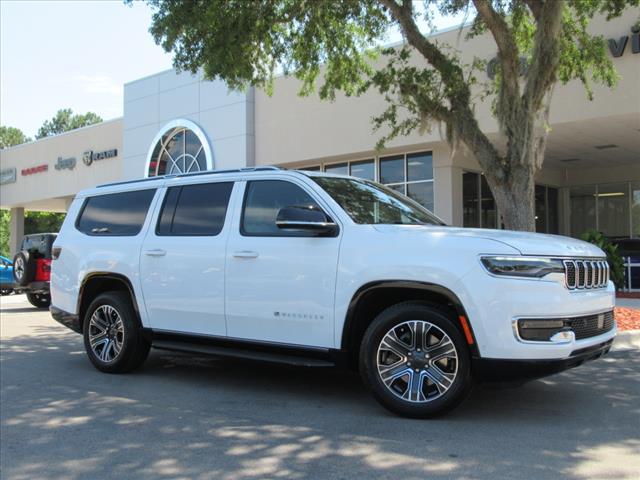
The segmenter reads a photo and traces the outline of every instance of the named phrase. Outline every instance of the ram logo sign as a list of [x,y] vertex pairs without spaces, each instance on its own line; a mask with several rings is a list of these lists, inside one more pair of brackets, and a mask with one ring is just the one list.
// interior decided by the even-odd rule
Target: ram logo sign
[[95,161],[111,158],[115,158],[118,152],[117,149],[111,149],[109,150],[95,152],[92,150],[85,151],[83,154],[83,162],[85,165],[89,166]]

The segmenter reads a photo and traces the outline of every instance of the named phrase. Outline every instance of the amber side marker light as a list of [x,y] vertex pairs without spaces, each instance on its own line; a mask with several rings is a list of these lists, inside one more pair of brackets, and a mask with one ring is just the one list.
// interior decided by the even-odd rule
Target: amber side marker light
[[466,317],[460,314],[459,319],[459,320],[463,329],[467,342],[470,346],[474,344],[473,334],[472,336],[471,330],[467,321]]

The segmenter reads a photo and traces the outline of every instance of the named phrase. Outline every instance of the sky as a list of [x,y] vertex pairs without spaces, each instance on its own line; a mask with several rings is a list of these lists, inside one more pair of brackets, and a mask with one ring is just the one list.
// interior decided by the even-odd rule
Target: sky
[[[156,45],[148,31],[151,21],[151,10],[145,3],[137,1],[130,6],[119,0],[71,0],[67,1],[45,0],[0,0],[0,125],[18,127],[28,136],[33,137],[44,121],[51,118],[60,108],[70,108],[77,113],[95,112],[105,120],[122,116],[123,84],[154,73],[171,68],[171,56]],[[462,17],[437,20],[438,28],[445,28],[461,23]],[[389,42],[400,41],[400,34],[390,33]]]
[[68,107],[79,113],[93,111],[106,120],[122,116],[123,83],[171,68],[171,56],[156,45],[148,31],[152,13],[145,3],[137,2],[130,6],[124,5],[121,0],[69,1],[0,0],[0,124],[20,128],[27,135],[33,137],[43,121],[54,116],[58,109]]

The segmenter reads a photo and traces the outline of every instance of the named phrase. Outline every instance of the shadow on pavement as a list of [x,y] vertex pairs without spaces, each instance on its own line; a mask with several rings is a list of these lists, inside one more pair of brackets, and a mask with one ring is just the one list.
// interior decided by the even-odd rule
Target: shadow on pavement
[[105,375],[94,370],[85,356],[80,337],[53,325],[34,327],[32,335],[3,339],[1,346],[1,470],[5,479],[65,478],[208,478],[215,479],[276,478],[299,479],[334,478],[381,478],[406,479],[443,478],[628,478],[637,473],[640,448],[640,357],[637,351],[616,352],[604,359],[554,377],[514,389],[478,388],[467,402],[444,418],[427,421],[407,420],[385,412],[364,390],[357,374],[331,369],[311,369],[275,366],[224,359],[190,357],[154,351],[142,369],[127,375]]

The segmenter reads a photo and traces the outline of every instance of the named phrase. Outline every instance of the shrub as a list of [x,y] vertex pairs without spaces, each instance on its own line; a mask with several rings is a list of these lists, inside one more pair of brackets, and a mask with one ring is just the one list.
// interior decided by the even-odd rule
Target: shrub
[[581,235],[581,239],[597,246],[605,252],[610,269],[610,277],[617,289],[621,289],[624,284],[624,262],[620,254],[617,252],[618,246],[609,241],[604,235],[603,233],[596,230],[588,230]]

